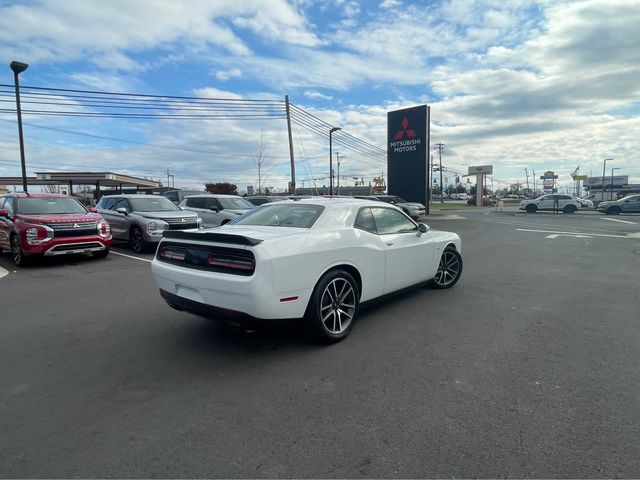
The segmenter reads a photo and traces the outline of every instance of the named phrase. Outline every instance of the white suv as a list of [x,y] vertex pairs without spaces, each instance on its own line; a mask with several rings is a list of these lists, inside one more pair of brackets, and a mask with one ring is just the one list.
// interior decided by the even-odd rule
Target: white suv
[[528,213],[534,213],[539,210],[544,211],[561,211],[564,213],[574,213],[581,208],[581,204],[574,198],[569,195],[559,194],[548,194],[537,198],[520,202],[519,209],[524,210]]

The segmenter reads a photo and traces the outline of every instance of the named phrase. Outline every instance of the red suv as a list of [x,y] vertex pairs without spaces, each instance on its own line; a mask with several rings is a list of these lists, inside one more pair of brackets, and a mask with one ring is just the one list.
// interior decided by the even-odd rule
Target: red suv
[[0,250],[11,251],[15,263],[19,266],[24,265],[32,255],[43,255],[48,256],[79,253],[92,253],[94,257],[102,258],[108,255],[112,242],[111,230],[109,225],[100,214],[88,211],[80,202],[69,196],[53,194],[9,194],[0,196]]

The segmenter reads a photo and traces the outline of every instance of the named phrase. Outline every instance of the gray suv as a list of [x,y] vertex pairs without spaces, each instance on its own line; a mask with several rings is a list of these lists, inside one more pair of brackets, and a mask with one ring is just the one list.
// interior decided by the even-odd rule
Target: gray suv
[[611,215],[616,215],[622,213],[640,213],[640,195],[630,195],[618,200],[600,202],[597,207],[598,211]]
[[96,208],[110,224],[113,239],[128,241],[132,249],[138,253],[142,252],[152,244],[156,244],[160,241],[165,230],[181,230],[201,227],[202,222],[196,213],[182,210],[165,197],[152,195],[111,195],[102,197]]
[[189,196],[184,198],[180,204],[180,208],[197,213],[202,219],[204,227],[207,228],[223,225],[252,209],[256,207],[244,198],[233,195],[213,194]]

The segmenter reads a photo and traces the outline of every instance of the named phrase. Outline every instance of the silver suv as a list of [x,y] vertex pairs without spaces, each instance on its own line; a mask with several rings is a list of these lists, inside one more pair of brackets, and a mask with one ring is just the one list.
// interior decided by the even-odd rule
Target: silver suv
[[152,195],[109,195],[101,198],[96,208],[110,224],[113,239],[128,241],[132,249],[138,253],[142,252],[152,244],[156,244],[160,241],[165,230],[182,230],[202,227],[202,221],[195,212],[184,211],[165,197]]
[[213,194],[204,195],[188,196],[184,198],[180,204],[180,208],[192,211],[198,214],[202,219],[205,228],[216,227],[227,223],[250,210],[256,207],[244,198],[233,195]]

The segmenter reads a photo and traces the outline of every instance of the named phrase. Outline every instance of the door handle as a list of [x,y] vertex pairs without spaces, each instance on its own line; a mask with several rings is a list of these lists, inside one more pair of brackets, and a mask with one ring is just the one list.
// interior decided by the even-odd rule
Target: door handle
[[388,246],[391,246],[395,243],[391,241],[388,241],[384,243]]

